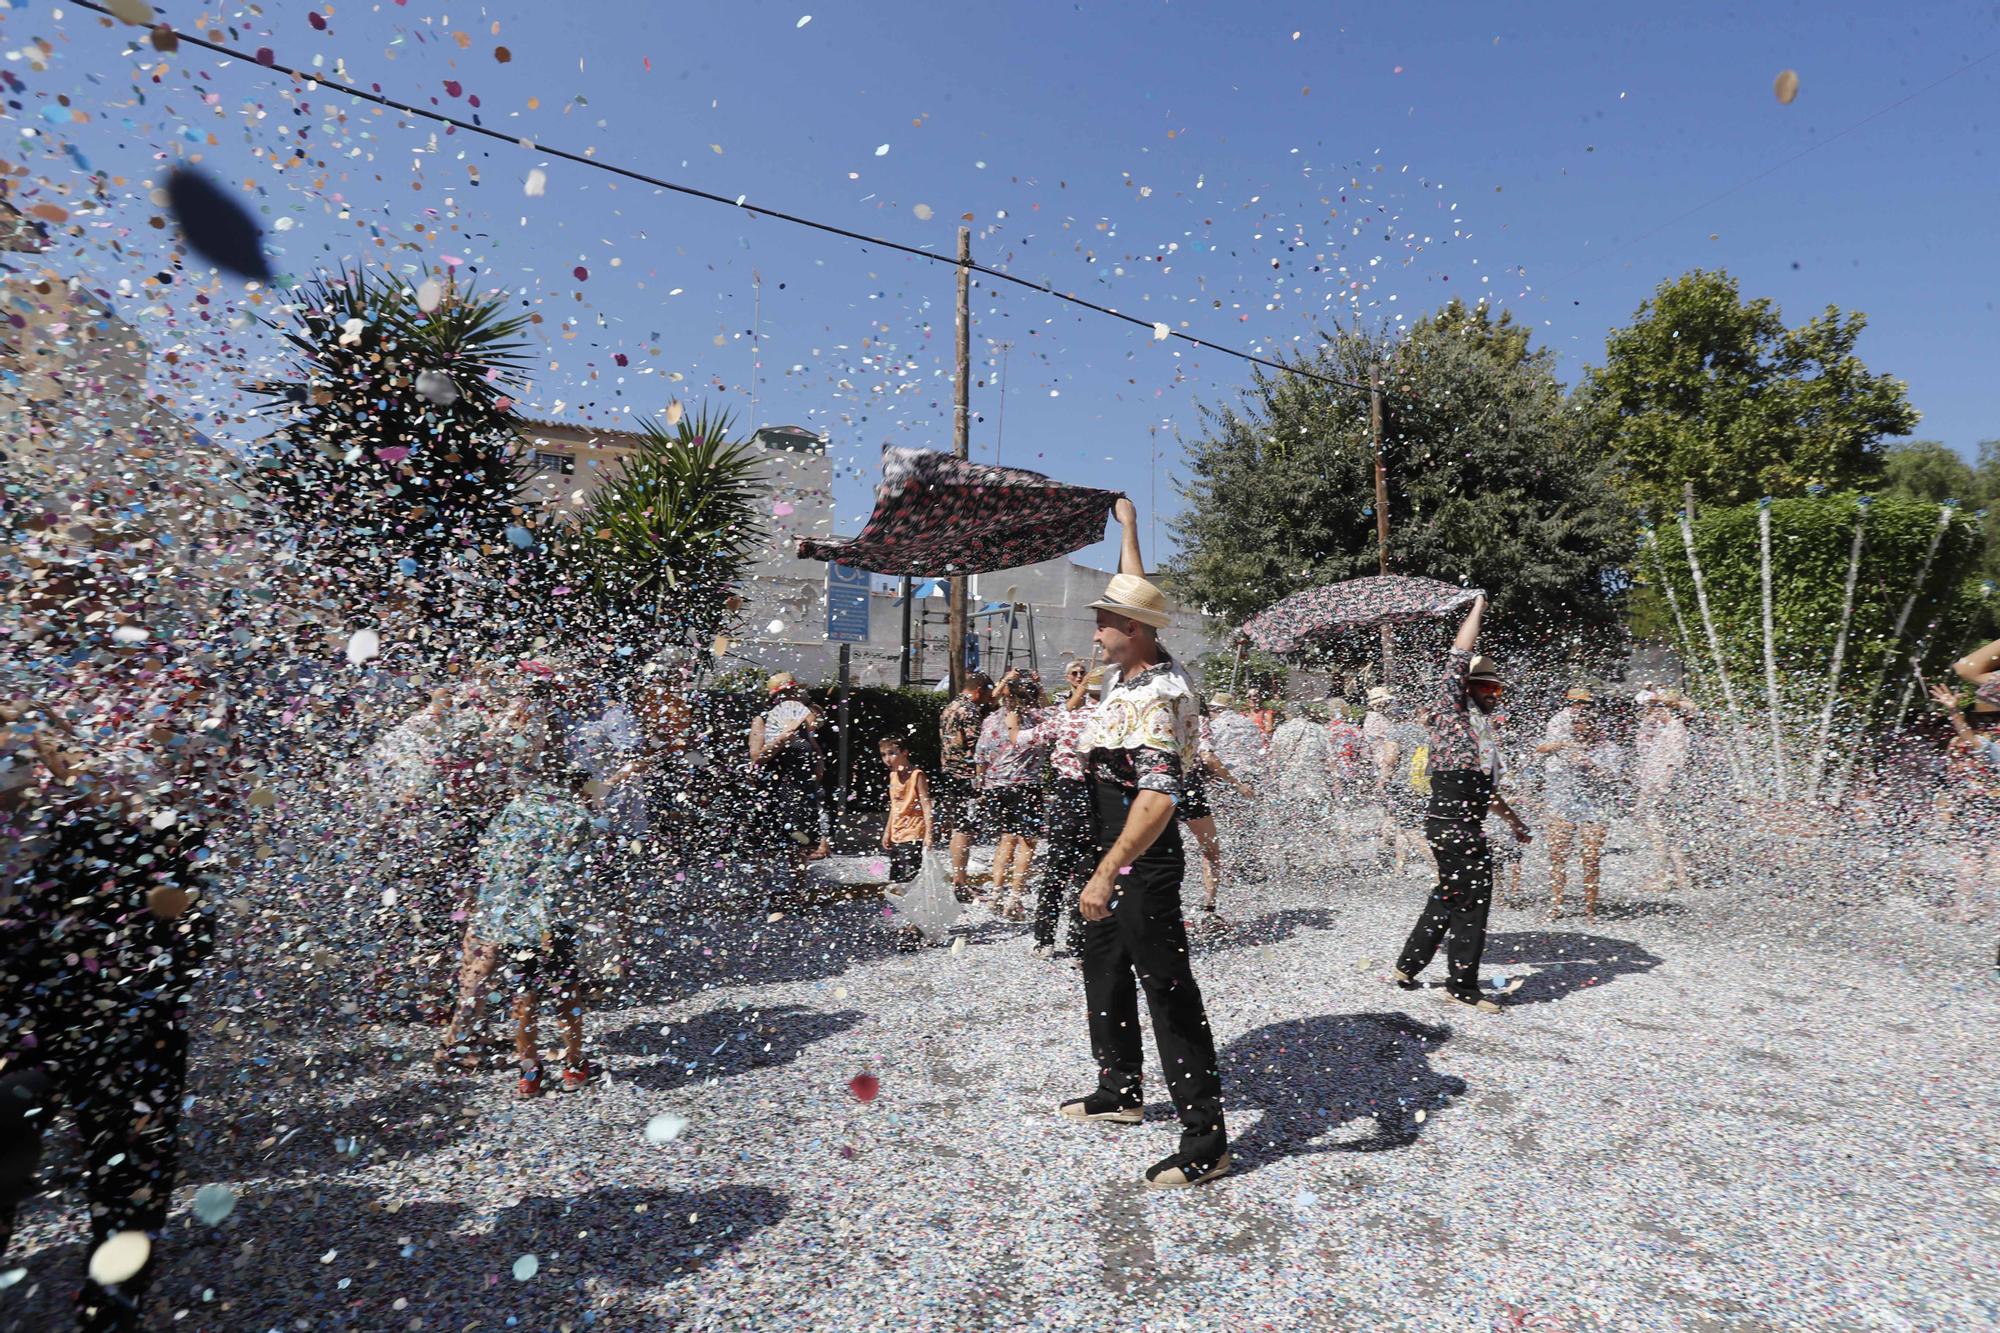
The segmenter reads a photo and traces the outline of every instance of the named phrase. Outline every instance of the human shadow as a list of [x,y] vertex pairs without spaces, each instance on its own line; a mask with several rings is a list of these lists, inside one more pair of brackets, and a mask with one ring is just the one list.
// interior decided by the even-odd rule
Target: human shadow
[[261,1106],[233,1110],[220,1133],[196,1123],[188,1137],[187,1175],[226,1178],[243,1175],[324,1174],[389,1159],[437,1151],[465,1137],[475,1123],[462,1113],[473,1081],[468,1078],[424,1078],[382,1094],[339,1101],[299,1104],[271,1109]]
[[841,974],[850,968],[883,959],[896,952],[891,932],[884,928],[881,902],[858,901],[814,908],[808,913],[785,912],[777,921],[726,915],[674,917],[657,928],[660,933],[641,937],[635,949],[635,975],[624,980],[601,982],[593,1002],[595,1008],[608,1010],[676,1002],[720,983],[745,986],[795,984]]
[[595,1044],[606,1054],[625,1057],[614,1066],[622,1079],[649,1090],[672,1090],[714,1078],[724,1078],[792,1062],[811,1044],[855,1027],[863,1017],[857,1010],[826,1013],[795,1005],[781,1005],[767,1008],[716,1008],[673,1023],[640,1022],[606,1034]]
[[1489,979],[1500,977],[1515,967],[1528,970],[1525,981],[1506,998],[1509,1007],[1555,1002],[1579,990],[1601,986],[1622,977],[1646,973],[1665,961],[1635,942],[1580,932],[1540,930],[1489,934],[1483,953],[1483,970]]
[[1322,907],[1292,907],[1271,912],[1242,921],[1228,921],[1223,928],[1214,930],[1195,930],[1190,937],[1192,952],[1211,954],[1278,943],[1288,939],[1301,930],[1323,930],[1332,928],[1337,918],[1335,911]]
[[[1377,1152],[1406,1147],[1418,1140],[1428,1113],[1466,1093],[1464,1080],[1432,1070],[1428,1057],[1451,1036],[1450,1030],[1390,1011],[1313,1016],[1263,1026],[1231,1041],[1219,1055],[1234,1129],[1231,1151],[1238,1170],[1247,1171],[1289,1157],[1342,1152]],[[1333,1139],[1328,1136],[1353,1122],[1366,1122],[1369,1130],[1358,1138]],[[1243,1127],[1243,1112],[1258,1111],[1258,1117]]]

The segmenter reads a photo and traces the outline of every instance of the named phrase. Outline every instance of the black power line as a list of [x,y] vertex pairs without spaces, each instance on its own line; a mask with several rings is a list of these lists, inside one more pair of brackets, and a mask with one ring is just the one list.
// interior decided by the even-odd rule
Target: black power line
[[[415,106],[382,94],[332,82],[328,79],[160,24],[150,29],[203,49],[322,86],[335,95],[350,96],[485,137],[686,196],[957,268],[957,258],[689,186],[501,131],[438,111]],[[979,263],[965,264],[970,270],[1157,333],[1161,325]],[[1168,337],[1286,373],[1366,396],[1368,387],[1168,329]],[[77,6],[122,22],[108,7],[93,0],[73,0]]]

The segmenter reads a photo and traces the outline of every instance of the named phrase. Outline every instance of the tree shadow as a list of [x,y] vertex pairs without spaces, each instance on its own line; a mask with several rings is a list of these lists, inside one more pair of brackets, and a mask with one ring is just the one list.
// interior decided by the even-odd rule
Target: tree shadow
[[677,1089],[713,1078],[725,1078],[794,1061],[809,1045],[859,1025],[863,1015],[854,1009],[825,1013],[792,1004],[763,1008],[717,1008],[671,1023],[636,1023],[598,1038],[594,1045],[606,1054],[637,1058],[617,1061],[615,1071],[623,1080],[653,1091]]
[[231,1110],[219,1131],[202,1122],[190,1123],[184,1179],[229,1178],[248,1175],[323,1174],[439,1150],[465,1137],[475,1123],[463,1113],[472,1080],[427,1078],[379,1095],[316,1105],[297,1104],[272,1110],[261,1106]]
[[1688,915],[1690,910],[1686,904],[1669,900],[1627,900],[1600,902],[1596,918],[1601,921],[1617,921],[1634,920],[1653,917],[1675,917]]
[[[1253,1124],[1232,1134],[1231,1154],[1239,1170],[1245,1171],[1286,1158],[1340,1152],[1378,1152],[1410,1146],[1421,1135],[1426,1115],[1467,1091],[1464,1081],[1431,1069],[1428,1056],[1451,1036],[1449,1028],[1427,1024],[1399,1013],[1367,1012],[1290,1020],[1258,1028],[1230,1042],[1219,1055],[1232,1120],[1247,1110],[1261,1112]],[[1326,1136],[1356,1120],[1369,1122],[1370,1131],[1360,1138],[1329,1140]]]
[[602,982],[592,1002],[595,1009],[612,1010],[676,1002],[719,984],[751,986],[806,982],[843,973],[852,967],[887,958],[896,951],[891,933],[883,928],[880,902],[852,902],[799,914],[787,911],[775,923],[762,916],[675,917],[659,925],[660,934],[641,936],[635,951],[639,965],[633,978]]
[[1203,931],[1198,920],[1190,934],[1191,953],[1210,954],[1280,943],[1301,930],[1324,930],[1332,928],[1338,918],[1334,910],[1322,907],[1291,907],[1272,912],[1243,921],[1229,921],[1224,929]]
[[1507,995],[1508,1007],[1554,1002],[1582,989],[1603,985],[1619,977],[1646,973],[1665,961],[1635,942],[1579,932],[1541,930],[1488,935],[1483,956],[1483,969],[1488,978],[1499,976],[1516,967],[1532,969],[1519,989]]
[[[244,1190],[235,1211],[219,1226],[203,1226],[183,1211],[163,1236],[148,1328],[173,1326],[172,1305],[187,1305],[189,1292],[212,1289],[214,1300],[195,1307],[204,1326],[275,1328],[310,1319],[314,1328],[399,1329],[420,1313],[428,1326],[498,1328],[514,1315],[518,1327],[583,1326],[587,1310],[619,1329],[665,1329],[674,1325],[634,1301],[633,1290],[655,1291],[723,1258],[786,1214],[790,1201],[777,1191],[751,1186],[661,1190],[610,1186],[566,1198],[531,1195],[491,1216],[490,1233],[454,1234],[475,1216],[465,1205],[428,1202],[394,1206],[370,1189],[344,1184]],[[68,1299],[88,1257],[83,1243],[61,1243],[7,1259],[30,1272],[10,1293],[7,1329],[68,1328]],[[535,1255],[534,1275],[517,1280],[517,1260]]]

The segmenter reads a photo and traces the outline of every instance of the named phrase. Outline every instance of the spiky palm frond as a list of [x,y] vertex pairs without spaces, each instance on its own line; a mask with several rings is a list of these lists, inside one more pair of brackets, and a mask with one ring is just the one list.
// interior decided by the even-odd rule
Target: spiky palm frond
[[527,376],[526,319],[506,312],[504,294],[463,293],[446,274],[441,299],[431,311],[420,309],[418,291],[398,278],[373,270],[342,271],[300,285],[271,323],[293,350],[290,377],[247,385],[279,427],[266,441],[258,472],[266,495],[292,523],[303,545],[367,551],[380,582],[402,558],[432,567],[440,557],[497,535],[526,485],[527,473],[518,456],[513,402]]
[[612,633],[666,633],[678,641],[704,642],[727,622],[726,599],[743,579],[765,534],[762,516],[768,488],[763,462],[751,442],[730,438],[730,416],[702,410],[667,427],[651,419],[639,424],[643,441],[553,544],[566,552],[565,563]]

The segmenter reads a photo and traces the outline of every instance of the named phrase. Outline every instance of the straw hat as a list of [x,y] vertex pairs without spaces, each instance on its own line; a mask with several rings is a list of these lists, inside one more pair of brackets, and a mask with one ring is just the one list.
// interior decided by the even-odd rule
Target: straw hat
[[1366,696],[1367,702],[1370,706],[1391,702],[1395,697],[1392,691],[1384,686],[1376,686],[1369,689]]
[[1102,598],[1090,604],[1089,609],[1109,612],[1157,628],[1164,628],[1170,624],[1171,619],[1163,592],[1155,585],[1143,577],[1121,573],[1112,578]]
[[788,672],[781,672],[770,677],[767,683],[767,693],[774,695],[795,687],[796,681],[792,674]]
[[1236,699],[1232,694],[1225,692],[1215,694],[1209,701],[1212,708],[1227,710],[1233,710],[1236,705]]
[[1490,683],[1496,685],[1502,683],[1495,660],[1482,654],[1474,656],[1471,660],[1468,668],[1467,679],[1469,683]]
[[1595,696],[1589,688],[1584,686],[1575,686],[1566,691],[1565,698],[1568,702],[1579,703],[1590,703],[1595,702]]

